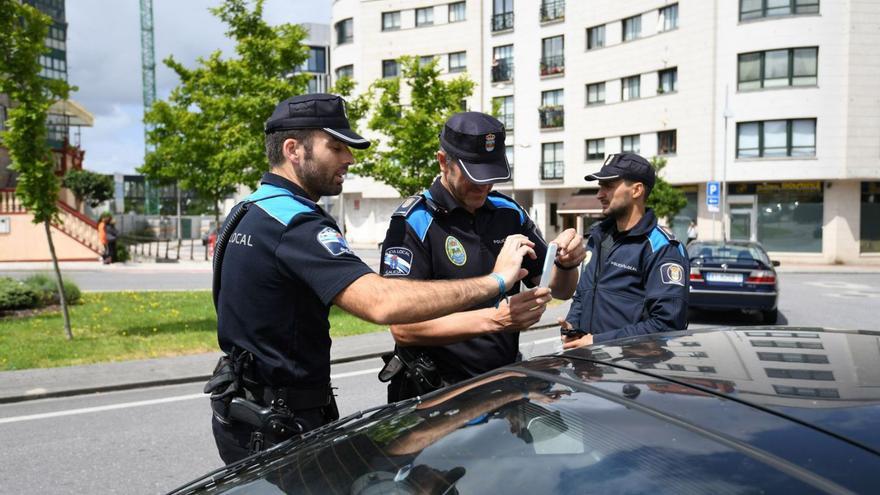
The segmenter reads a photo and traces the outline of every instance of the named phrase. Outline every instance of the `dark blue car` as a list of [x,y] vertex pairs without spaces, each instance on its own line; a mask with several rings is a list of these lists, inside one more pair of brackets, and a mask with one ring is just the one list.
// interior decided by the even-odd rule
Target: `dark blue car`
[[774,267],[779,266],[779,262],[771,261],[766,252],[759,243],[742,241],[706,242],[692,242],[687,249],[691,264],[690,281],[689,307],[697,309],[727,310],[734,309],[760,311],[764,324],[776,324],[778,317],[777,301],[779,293],[777,275]]
[[471,380],[418,398],[354,415],[215,472],[179,489],[177,493],[430,494],[742,494],[877,493],[880,479],[880,333],[828,331],[780,326],[653,334],[536,358],[490,372]]

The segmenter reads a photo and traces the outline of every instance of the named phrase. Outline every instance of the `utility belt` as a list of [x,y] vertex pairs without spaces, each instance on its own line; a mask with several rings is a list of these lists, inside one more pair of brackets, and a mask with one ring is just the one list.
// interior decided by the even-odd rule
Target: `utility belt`
[[388,392],[388,399],[389,403],[427,394],[451,384],[451,382],[444,379],[434,361],[425,352],[404,347],[396,346],[393,352],[382,355],[385,365],[379,373],[378,377],[381,382],[389,383]]
[[221,424],[228,425],[237,422],[250,426],[253,430],[251,452],[262,450],[263,446],[277,443],[335,420],[339,417],[330,382],[317,388],[275,387],[266,386],[254,379],[254,357],[247,351],[221,356],[211,378],[205,386],[204,392],[210,394],[213,415]]

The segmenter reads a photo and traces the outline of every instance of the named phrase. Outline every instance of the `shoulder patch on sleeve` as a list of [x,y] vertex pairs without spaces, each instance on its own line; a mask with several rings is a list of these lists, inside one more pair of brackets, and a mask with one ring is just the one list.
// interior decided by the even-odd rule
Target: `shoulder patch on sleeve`
[[426,199],[421,195],[415,195],[409,197],[402,203],[398,207],[392,214],[392,217],[397,216],[408,217],[417,206],[422,203]]
[[332,256],[338,256],[344,253],[354,254],[350,248],[346,240],[342,234],[336,230],[330,227],[326,227],[317,234],[317,240]]
[[682,266],[677,263],[665,263],[660,266],[660,269],[661,280],[663,284],[684,286],[684,274],[685,272]]
[[282,188],[268,184],[264,184],[261,186],[245,200],[252,202],[270,216],[282,224],[286,226],[299,214],[314,211],[312,207],[299,201],[288,191]]
[[411,250],[403,247],[390,247],[385,250],[383,257],[383,261],[382,272],[383,276],[407,276],[411,272],[413,260],[413,254]]
[[519,205],[511,198],[501,193],[492,190],[489,194],[487,199],[497,208],[507,208],[515,210],[519,214],[521,226],[526,222],[527,216],[525,212],[520,205]]

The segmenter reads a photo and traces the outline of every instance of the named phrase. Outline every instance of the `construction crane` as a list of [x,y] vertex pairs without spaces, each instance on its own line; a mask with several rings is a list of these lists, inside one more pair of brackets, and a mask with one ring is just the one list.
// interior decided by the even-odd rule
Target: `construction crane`
[[[144,115],[149,110],[156,98],[155,71],[154,30],[152,0],[140,0],[141,43],[142,67],[142,82]],[[156,193],[155,189],[151,186],[150,181],[145,180],[145,214],[158,214],[158,197],[154,197]],[[150,128],[145,124],[144,131],[145,157],[153,148],[148,144],[147,137]]]

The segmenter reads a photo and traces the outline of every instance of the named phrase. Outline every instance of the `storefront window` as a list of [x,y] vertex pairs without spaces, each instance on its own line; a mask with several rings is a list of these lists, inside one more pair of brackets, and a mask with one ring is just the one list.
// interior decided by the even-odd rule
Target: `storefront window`
[[760,183],[755,186],[758,210],[758,239],[768,251],[797,252],[822,252],[823,195],[821,182]]
[[670,227],[677,239],[683,243],[687,243],[687,232],[690,221],[697,221],[698,207],[698,195],[696,186],[683,186],[679,188],[684,193],[687,200],[686,206],[676,214],[671,223]]
[[861,187],[860,242],[860,249],[862,253],[880,252],[880,182],[863,182]]

